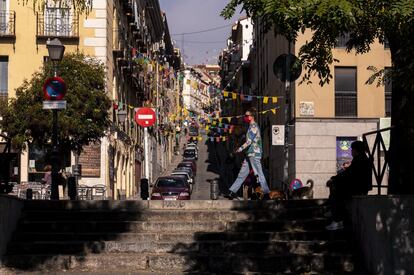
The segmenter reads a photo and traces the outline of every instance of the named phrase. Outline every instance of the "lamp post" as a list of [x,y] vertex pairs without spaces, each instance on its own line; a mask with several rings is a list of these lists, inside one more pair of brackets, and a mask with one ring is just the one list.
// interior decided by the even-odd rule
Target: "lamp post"
[[118,110],[117,114],[118,120],[120,124],[124,125],[126,119],[127,113],[127,111],[125,110]]
[[[58,173],[59,169],[58,164],[59,159],[58,140],[58,109],[53,109],[53,120],[52,143],[52,172],[51,195],[51,200],[59,200],[58,177]],[[57,77],[57,68],[58,64],[62,59],[64,54],[65,48],[59,39],[56,38],[51,41],[49,39],[46,44],[50,59],[53,63],[54,67],[54,76]]]

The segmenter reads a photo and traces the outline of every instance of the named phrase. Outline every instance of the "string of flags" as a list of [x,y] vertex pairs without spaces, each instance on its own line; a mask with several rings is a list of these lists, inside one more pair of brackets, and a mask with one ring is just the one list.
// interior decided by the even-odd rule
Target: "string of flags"
[[222,91],[223,98],[227,98],[229,99],[236,100],[239,98],[243,101],[251,101],[255,98],[258,99],[262,99],[264,104],[272,103],[275,104],[278,102],[278,98],[280,97],[274,96],[261,96],[249,95],[245,95],[241,93],[225,91]]

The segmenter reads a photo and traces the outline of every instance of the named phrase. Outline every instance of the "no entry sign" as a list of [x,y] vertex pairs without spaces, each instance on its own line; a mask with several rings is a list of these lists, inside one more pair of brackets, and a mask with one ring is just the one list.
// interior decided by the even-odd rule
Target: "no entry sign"
[[43,86],[44,99],[49,100],[62,100],[65,95],[66,91],[66,85],[63,79],[59,77],[51,77],[46,80]]
[[146,108],[139,108],[136,112],[135,116],[135,120],[137,124],[143,127],[149,127],[153,126],[156,120],[156,114],[153,109],[144,107]]

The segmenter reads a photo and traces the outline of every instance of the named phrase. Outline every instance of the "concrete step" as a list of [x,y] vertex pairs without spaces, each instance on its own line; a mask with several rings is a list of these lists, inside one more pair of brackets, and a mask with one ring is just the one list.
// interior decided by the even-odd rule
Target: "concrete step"
[[107,200],[101,201],[48,201],[32,200],[34,201],[25,201],[25,210],[84,210],[89,209],[112,210],[119,210],[140,211],[148,209],[157,210],[161,209],[178,210],[242,210],[271,209],[275,210],[287,208],[299,208],[317,206],[321,206],[325,204],[327,200],[309,200],[265,201],[248,201],[210,200],[176,201],[111,201]]
[[321,218],[306,220],[293,220],[285,221],[281,220],[273,221],[246,221],[238,222],[234,221],[230,222],[220,221],[120,221],[116,222],[110,221],[49,221],[51,222],[24,221],[20,222],[18,228],[18,232],[74,232],[78,233],[85,232],[142,232],[146,231],[153,232],[180,232],[184,231],[195,232],[200,231],[204,232],[221,231],[241,231],[245,232],[264,231],[293,231],[322,230],[328,222],[327,219]]
[[203,254],[219,253],[223,255],[229,255],[235,253],[238,255],[252,254],[271,255],[290,253],[304,255],[314,253],[347,253],[351,251],[350,244],[345,241],[252,241],[237,241],[233,242],[223,241],[201,241],[188,243],[168,242],[150,242],[146,241],[134,242],[104,241],[87,242],[73,241],[66,241],[58,242],[54,241],[20,242],[13,242],[9,244],[8,255],[17,254],[65,254],[84,255],[90,253],[178,253],[193,252]]
[[109,254],[69,255],[7,255],[5,259],[5,266],[11,268],[17,268],[23,270],[40,271],[38,270],[50,271],[82,269],[113,271],[122,270],[129,270],[140,273],[139,271],[177,272],[182,271],[199,274],[200,272],[225,274],[240,273],[244,274],[248,272],[266,273],[289,272],[296,274],[308,272],[331,272],[338,274],[343,271],[352,272],[354,268],[351,255],[323,254],[316,254],[298,255],[294,254],[276,255],[265,256],[261,255],[224,256],[219,254],[211,255],[201,255],[194,253],[177,255],[169,254],[107,253]]
[[146,232],[136,233],[96,233],[92,232],[82,233],[76,233],[70,232],[64,233],[52,232],[48,233],[42,232],[19,232],[13,236],[13,241],[20,242],[26,241],[30,242],[43,241],[111,241],[115,240],[121,242],[137,242],[141,241],[158,242],[180,242],[209,241],[247,241],[251,240],[262,241],[295,240],[311,241],[344,240],[349,239],[351,233],[343,230],[333,231],[319,230],[321,231],[293,231],[271,232],[196,232],[195,234],[183,233]]
[[251,220],[256,220],[295,219],[317,217],[323,217],[323,214],[327,211],[326,207],[318,207],[296,208],[285,208],[277,210],[247,210],[243,211],[227,210],[162,210],[129,211],[123,210],[62,210],[58,211],[54,210],[50,211],[44,210],[26,210],[22,216],[23,221],[74,221],[78,220],[101,221],[143,221],[178,220],[182,221],[201,220],[219,220],[228,221]]

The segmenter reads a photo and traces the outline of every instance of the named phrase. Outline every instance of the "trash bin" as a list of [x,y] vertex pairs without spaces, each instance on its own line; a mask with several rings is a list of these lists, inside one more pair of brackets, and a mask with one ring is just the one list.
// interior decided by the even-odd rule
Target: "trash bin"
[[210,196],[211,200],[218,200],[219,194],[219,185],[218,180],[214,179],[216,180],[211,180],[210,183]]
[[70,199],[71,200],[76,200],[77,198],[76,178],[73,176],[69,176],[67,180],[67,192]]
[[149,183],[148,179],[144,178],[143,177],[140,181],[140,195],[143,200],[147,200],[149,197]]

